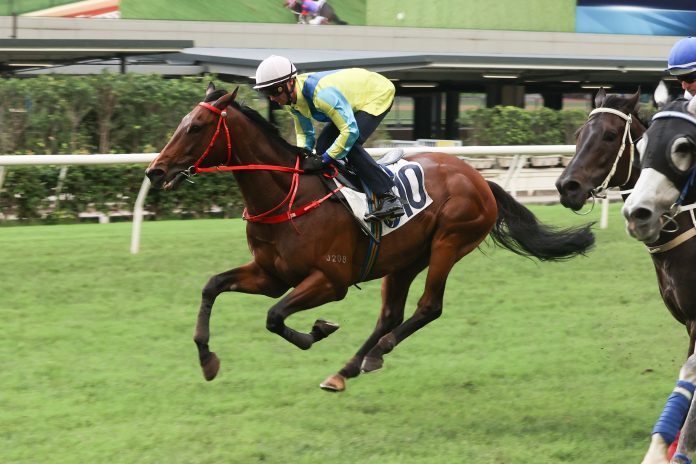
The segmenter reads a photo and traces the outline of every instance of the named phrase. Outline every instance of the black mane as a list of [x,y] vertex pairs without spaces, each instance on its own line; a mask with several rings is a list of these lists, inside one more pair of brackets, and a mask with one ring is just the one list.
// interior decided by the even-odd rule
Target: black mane
[[634,112],[632,107],[628,106],[628,103],[630,99],[617,94],[608,94],[602,106],[602,107],[606,107],[613,108],[620,110],[627,114],[632,114],[643,126],[647,128],[648,124],[640,118],[637,111]]
[[[245,105],[241,105],[235,101],[232,101],[230,105],[258,125],[267,136],[275,140],[290,151],[294,153],[298,153],[302,151],[302,149],[286,141],[280,134],[279,129],[264,118],[264,117],[251,107]],[[216,89],[205,97],[204,101],[209,102],[214,101],[228,93],[223,89]]]

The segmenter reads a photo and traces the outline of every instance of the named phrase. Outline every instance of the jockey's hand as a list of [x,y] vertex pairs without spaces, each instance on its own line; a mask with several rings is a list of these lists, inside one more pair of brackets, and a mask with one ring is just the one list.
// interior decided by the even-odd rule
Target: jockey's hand
[[303,160],[301,168],[306,172],[310,172],[323,170],[327,166],[328,162],[332,160],[328,154],[324,153],[321,157],[317,155],[312,155],[308,156]]

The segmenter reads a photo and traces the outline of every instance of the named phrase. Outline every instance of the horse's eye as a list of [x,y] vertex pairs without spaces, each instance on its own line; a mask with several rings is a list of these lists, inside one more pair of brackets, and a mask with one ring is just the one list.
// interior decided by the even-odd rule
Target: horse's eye
[[690,140],[685,137],[677,137],[672,144],[670,152],[670,158],[675,168],[681,172],[685,172],[694,167],[694,162],[696,159],[696,147]]
[[603,135],[603,140],[608,142],[612,142],[616,140],[617,138],[617,133],[615,132],[605,132]]
[[188,130],[188,133],[196,133],[200,132],[201,128],[201,126],[195,125],[191,125]]

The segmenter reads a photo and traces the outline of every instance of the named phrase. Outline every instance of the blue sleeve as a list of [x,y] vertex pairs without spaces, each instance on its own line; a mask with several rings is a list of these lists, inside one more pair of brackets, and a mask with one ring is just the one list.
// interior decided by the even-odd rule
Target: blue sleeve
[[310,119],[293,109],[289,110],[293,116],[297,141],[297,145],[311,151],[314,149],[315,139],[315,133],[313,125]]
[[333,158],[341,159],[346,156],[359,136],[359,129],[351,105],[343,94],[333,87],[328,87],[318,91],[315,97],[314,101],[316,108],[330,118],[339,131],[339,135],[331,146],[326,152]]

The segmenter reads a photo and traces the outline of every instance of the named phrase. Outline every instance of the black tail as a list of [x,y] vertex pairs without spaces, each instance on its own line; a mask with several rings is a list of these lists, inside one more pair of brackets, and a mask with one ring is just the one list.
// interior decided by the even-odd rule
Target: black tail
[[495,243],[513,252],[523,256],[534,257],[542,261],[557,261],[571,258],[586,253],[594,244],[594,236],[591,230],[592,224],[566,229],[556,229],[540,223],[531,211],[517,201],[500,186],[490,181],[488,183],[495,197],[498,209],[498,216],[494,227],[490,234]]
[[337,25],[347,25],[348,23],[340,19],[333,8],[329,3],[324,3],[324,4],[319,11],[319,14],[324,17],[329,21]]

